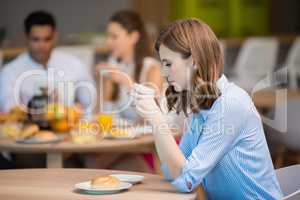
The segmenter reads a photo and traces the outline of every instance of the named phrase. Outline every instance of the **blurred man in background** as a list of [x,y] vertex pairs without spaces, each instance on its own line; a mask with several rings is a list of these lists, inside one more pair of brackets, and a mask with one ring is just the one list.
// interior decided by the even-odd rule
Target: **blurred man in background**
[[[0,73],[0,112],[9,112],[14,106],[22,106],[26,108],[29,102],[33,97],[41,92],[41,88],[46,88],[48,92],[52,97],[48,99],[70,106],[76,102],[80,103],[84,111],[91,111],[93,106],[94,91],[91,89],[94,84],[92,77],[87,67],[76,57],[54,49],[58,36],[55,19],[50,13],[43,11],[35,11],[28,15],[24,22],[24,30],[26,38],[27,47],[27,51],[19,55],[17,58],[5,65]],[[23,156],[19,159],[14,159],[22,163],[22,167],[43,167],[46,160],[35,157],[32,159],[31,155]],[[14,165],[9,160],[10,154],[6,154],[6,159],[0,155],[0,168],[10,168]]]
[[56,23],[54,17],[49,13],[45,11],[35,11],[28,15],[24,22],[24,28],[28,50],[9,63],[4,66],[0,74],[0,112],[7,112],[13,107],[20,104],[26,106],[32,97],[39,92],[41,87],[45,87],[52,90],[53,94],[64,103],[70,105],[77,101],[85,108],[90,107],[93,103],[93,99],[90,88],[84,86],[92,86],[93,82],[92,77],[87,67],[82,64],[79,59],[58,50],[54,50],[58,35],[56,27]]

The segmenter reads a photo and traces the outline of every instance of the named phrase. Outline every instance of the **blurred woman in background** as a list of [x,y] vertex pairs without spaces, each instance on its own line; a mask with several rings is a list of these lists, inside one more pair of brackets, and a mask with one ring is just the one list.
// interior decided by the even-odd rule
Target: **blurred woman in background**
[[[116,116],[132,122],[137,122],[142,120],[137,113],[134,107],[130,106],[131,101],[128,94],[134,82],[146,84],[155,89],[157,94],[159,94],[162,86],[162,79],[160,71],[160,63],[153,56],[153,48],[152,43],[146,31],[144,24],[139,16],[136,12],[127,10],[121,10],[112,15],[107,26],[107,37],[106,44],[110,54],[107,62],[99,63],[96,68],[96,72],[99,78],[102,74],[103,80],[100,94],[104,95],[100,99],[101,104],[106,112],[117,111]],[[114,154],[109,156],[102,155],[92,159],[89,163],[93,163],[94,167],[101,168],[127,169],[130,170],[148,172],[152,171],[153,165],[153,159],[151,155],[137,156],[132,155],[124,156]],[[100,112],[104,111],[100,107]]]
[[133,11],[123,10],[114,14],[109,20],[107,27],[107,39],[106,44],[110,52],[110,56],[107,62],[98,64],[97,67],[97,71],[101,73],[105,76],[104,81],[104,100],[109,101],[104,104],[104,108],[111,107],[120,111],[120,117],[133,121],[138,121],[139,118],[134,108],[129,105],[130,101],[128,94],[131,84],[134,82],[147,84],[155,88],[157,93],[159,93],[162,84],[162,80],[160,72],[160,65],[158,61],[152,57],[153,54],[151,42],[144,25],[139,15]]

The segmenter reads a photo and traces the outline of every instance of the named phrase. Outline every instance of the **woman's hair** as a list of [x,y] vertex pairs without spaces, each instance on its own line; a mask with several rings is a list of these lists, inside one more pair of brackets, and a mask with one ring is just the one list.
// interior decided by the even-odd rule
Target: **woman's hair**
[[171,50],[180,53],[184,59],[188,59],[191,55],[195,66],[192,76],[191,85],[191,90],[184,90],[180,92],[176,92],[174,85],[169,85],[166,91],[167,102],[169,111],[175,109],[178,114],[182,109],[186,116],[188,107],[193,112],[198,112],[202,109],[209,109],[215,100],[220,96],[220,92],[216,84],[217,79],[220,77],[223,71],[223,54],[218,40],[213,32],[208,25],[196,19],[187,19],[185,20],[178,20],[174,22],[162,29],[156,41],[155,46],[156,51],[159,52],[159,49],[162,44]]
[[139,82],[139,79],[143,65],[144,58],[148,56],[152,56],[152,52],[151,43],[143,22],[140,16],[136,12],[128,10],[122,10],[117,12],[113,15],[111,17],[108,22],[115,22],[121,25],[128,33],[132,33],[133,31],[137,31],[139,34],[139,39],[135,47],[134,52],[135,69],[134,78],[136,82]]

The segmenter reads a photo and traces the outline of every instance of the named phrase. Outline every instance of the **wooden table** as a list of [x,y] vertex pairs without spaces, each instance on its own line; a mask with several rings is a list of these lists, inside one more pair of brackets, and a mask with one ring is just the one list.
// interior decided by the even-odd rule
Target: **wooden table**
[[[13,141],[9,139],[0,139],[0,151],[6,151],[16,153],[46,153],[47,161],[47,168],[63,168],[63,153],[147,153],[151,153],[155,152],[154,139],[152,135],[148,134],[138,138],[132,139],[104,139],[98,142],[89,144],[75,144],[69,141],[63,141],[58,143],[48,144],[20,144]],[[156,161],[157,162],[159,161],[156,155]]]
[[276,104],[279,105],[282,103],[286,102],[291,99],[299,99],[300,101],[300,90],[292,90],[282,89],[278,89],[276,90],[267,90],[259,91],[253,94],[252,97],[253,101],[256,106],[257,107],[263,109],[268,109],[273,108]]
[[[177,200],[189,200],[197,198],[195,193],[186,194],[176,192],[175,188],[168,182],[163,180],[162,176],[140,173],[119,171],[101,170],[79,169],[27,169],[25,170],[4,170],[0,171],[0,199],[19,200],[27,199],[34,200],[57,200],[61,199],[66,200],[82,200],[87,199],[91,200],[96,199],[108,199],[112,200],[116,199],[121,200],[145,199],[158,200],[164,199]],[[139,174],[145,176],[145,178],[143,182],[132,187],[128,190],[116,194],[106,195],[89,195],[76,190],[74,190],[74,185],[79,182],[87,181],[97,176],[113,174],[114,173],[122,173]]]

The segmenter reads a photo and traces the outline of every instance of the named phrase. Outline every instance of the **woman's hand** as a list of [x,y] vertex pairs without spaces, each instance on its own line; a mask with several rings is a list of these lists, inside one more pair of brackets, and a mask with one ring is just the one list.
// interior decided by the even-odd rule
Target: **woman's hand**
[[96,72],[100,77],[100,75],[108,77],[113,81],[117,83],[122,85],[129,86],[132,84],[132,79],[125,73],[120,70],[115,66],[109,63],[99,63],[96,67]]
[[105,62],[100,62],[100,63],[96,65],[96,71],[97,75],[100,75],[102,72],[102,75],[105,75],[110,71],[118,70],[117,67],[116,67],[109,63]]
[[131,97],[133,98],[133,102],[135,105],[138,113],[145,119],[154,125],[158,125],[159,122],[163,121],[164,117],[155,96],[156,94],[155,90],[149,87],[145,86],[141,84],[133,84],[131,91]]

